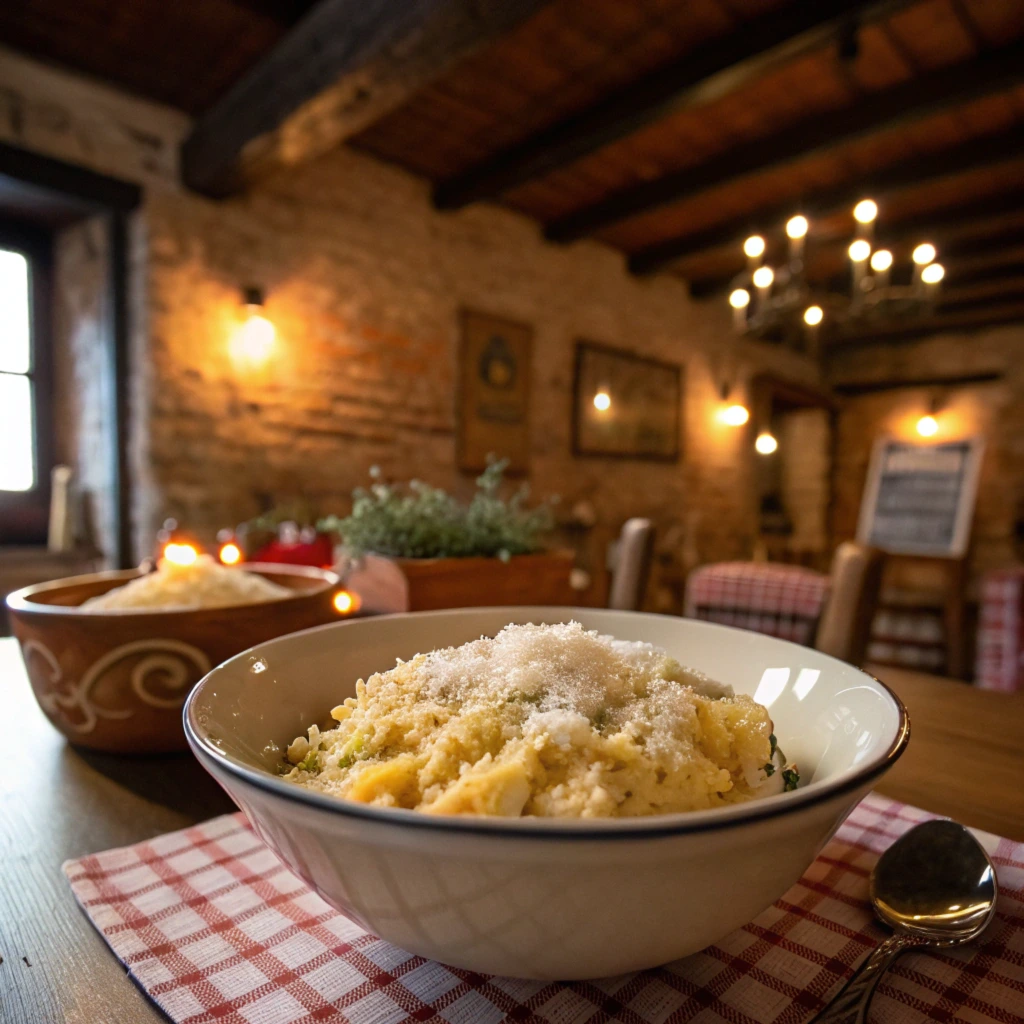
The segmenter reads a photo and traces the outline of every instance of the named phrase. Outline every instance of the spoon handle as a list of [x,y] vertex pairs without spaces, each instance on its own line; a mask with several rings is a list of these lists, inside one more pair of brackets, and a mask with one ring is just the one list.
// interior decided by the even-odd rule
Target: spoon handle
[[920,940],[900,933],[894,933],[885,939],[865,960],[843,988],[823,1010],[807,1024],[866,1024],[868,1009],[876,987],[883,974],[901,953],[920,944]]

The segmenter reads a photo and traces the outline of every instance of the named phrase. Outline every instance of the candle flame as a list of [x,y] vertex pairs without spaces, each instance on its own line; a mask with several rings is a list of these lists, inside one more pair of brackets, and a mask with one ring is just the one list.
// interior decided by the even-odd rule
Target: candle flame
[[333,599],[333,608],[341,615],[347,615],[352,613],[358,611],[361,603],[357,595],[345,590],[339,590],[335,595]]
[[223,565],[236,565],[242,560],[242,553],[238,545],[232,542],[227,542],[219,549],[219,559]]
[[167,561],[176,565],[186,566],[194,563],[199,555],[196,548],[189,544],[185,543],[169,543],[164,547],[163,556]]

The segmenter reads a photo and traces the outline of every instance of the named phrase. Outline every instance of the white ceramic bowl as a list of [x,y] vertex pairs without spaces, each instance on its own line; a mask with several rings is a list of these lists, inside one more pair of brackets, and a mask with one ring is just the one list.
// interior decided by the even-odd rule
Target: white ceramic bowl
[[[262,839],[329,903],[374,933],[411,952],[480,973],[563,980],[609,976],[658,965],[698,951],[749,921],[793,886],[856,803],[904,750],[910,732],[905,708],[886,686],[847,664],[801,646],[765,636],[687,619],[607,610],[517,607],[469,609],[368,618],[309,630],[264,643],[214,669],[192,692],[185,709],[186,734],[197,757],[241,807]],[[510,622],[557,622],[575,618],[587,627],[628,640],[650,641],[679,659],[769,706],[779,743],[802,770],[802,787],[793,792],[712,811],[615,820],[500,819],[432,816],[329,799],[275,777],[282,747],[312,723],[329,720],[328,709],[354,693],[355,679],[393,666],[396,659],[493,634]]]

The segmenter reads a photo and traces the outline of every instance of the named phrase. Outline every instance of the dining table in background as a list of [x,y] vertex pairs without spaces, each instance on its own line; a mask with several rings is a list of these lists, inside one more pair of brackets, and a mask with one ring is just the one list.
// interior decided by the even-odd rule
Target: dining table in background
[[[15,640],[0,638],[0,728],[5,751],[0,770],[0,1021],[22,1024],[138,1024],[167,1021],[134,984],[76,904],[60,868],[64,859],[135,843],[235,809],[224,793],[188,753],[147,757],[101,754],[72,747],[51,727],[34,701]],[[912,732],[909,750],[877,786],[880,793],[1003,836],[1024,842],[1024,787],[1019,783],[1024,762],[1024,692],[1008,694],[977,690],[968,685],[912,671],[878,667],[875,674],[893,688],[909,707]]]

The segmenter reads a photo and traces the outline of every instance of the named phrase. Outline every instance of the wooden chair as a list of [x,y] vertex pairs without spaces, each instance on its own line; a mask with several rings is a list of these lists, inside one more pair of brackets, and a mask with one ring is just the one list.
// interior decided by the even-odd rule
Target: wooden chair
[[818,626],[814,645],[817,650],[855,665],[860,665],[864,662],[870,637],[871,626],[880,593],[884,556],[880,550],[853,542],[844,542],[835,550],[830,573],[829,593]]
[[607,607],[618,610],[638,610],[642,605],[652,561],[655,531],[651,520],[644,518],[630,518],[623,526],[614,548],[611,585]]

